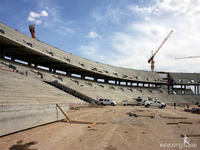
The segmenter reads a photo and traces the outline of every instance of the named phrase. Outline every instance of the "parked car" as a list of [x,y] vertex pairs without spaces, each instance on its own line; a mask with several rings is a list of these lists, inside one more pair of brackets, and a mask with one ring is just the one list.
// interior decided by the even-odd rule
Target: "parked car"
[[143,105],[143,99],[140,97],[135,98],[137,99],[127,100],[123,100],[122,103],[123,106],[131,105],[135,106],[133,105],[138,106]]
[[102,105],[110,105],[114,106],[118,104],[114,101],[107,99],[99,99],[99,104]]
[[166,106],[166,104],[162,102],[158,101],[160,100],[154,99],[156,100],[149,100],[144,102],[144,106],[147,107],[153,106],[154,107],[165,108]]

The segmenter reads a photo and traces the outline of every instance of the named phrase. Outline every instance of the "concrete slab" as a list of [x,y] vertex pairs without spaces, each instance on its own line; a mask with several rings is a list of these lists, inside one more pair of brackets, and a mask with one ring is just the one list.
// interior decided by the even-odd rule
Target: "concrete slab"
[[[0,136],[1,136],[19,131],[30,128],[45,124],[52,122],[54,122],[65,118],[61,111],[56,107],[56,104],[11,104],[7,105],[5,104],[1,104],[0,107]],[[69,109],[69,108],[68,104],[59,104],[66,113]]]

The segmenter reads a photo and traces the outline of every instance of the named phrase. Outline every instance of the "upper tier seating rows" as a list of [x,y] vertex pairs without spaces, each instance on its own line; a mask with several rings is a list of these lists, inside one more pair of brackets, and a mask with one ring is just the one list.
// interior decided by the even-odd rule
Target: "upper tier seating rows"
[[[114,78],[117,78],[125,80],[129,80],[145,82],[156,82],[158,83],[163,82],[159,75],[155,72],[138,70],[133,69],[129,69],[118,67],[112,66],[105,64],[100,63],[85,59],[67,52],[65,52],[42,42],[36,39],[30,38],[30,37],[19,32],[1,23],[0,24],[0,30],[4,32],[0,32],[0,44],[6,43],[4,42],[6,41],[12,43],[13,46],[20,46],[26,48],[26,51],[33,51],[37,53],[50,58],[61,63],[63,63],[72,66],[94,73]],[[10,47],[6,48],[7,49]]]

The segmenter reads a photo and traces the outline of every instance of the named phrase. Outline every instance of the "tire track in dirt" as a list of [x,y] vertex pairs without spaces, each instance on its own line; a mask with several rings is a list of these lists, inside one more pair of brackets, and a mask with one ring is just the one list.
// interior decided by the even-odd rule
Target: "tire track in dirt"
[[110,129],[107,133],[104,137],[103,136],[102,142],[101,142],[99,147],[101,147],[105,149],[105,148],[109,146],[108,144],[112,137],[114,133],[118,127],[120,125],[116,124],[113,126],[112,125]]

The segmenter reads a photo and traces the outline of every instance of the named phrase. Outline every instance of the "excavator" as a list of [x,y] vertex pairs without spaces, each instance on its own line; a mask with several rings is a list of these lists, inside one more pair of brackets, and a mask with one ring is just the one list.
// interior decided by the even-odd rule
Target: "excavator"
[[172,33],[173,31],[172,29],[167,36],[162,42],[161,44],[155,52],[153,54],[153,50],[152,52],[152,56],[148,59],[148,63],[151,63],[151,71],[153,72],[155,67],[154,64],[155,63],[154,58],[155,56],[164,44],[168,39]]

